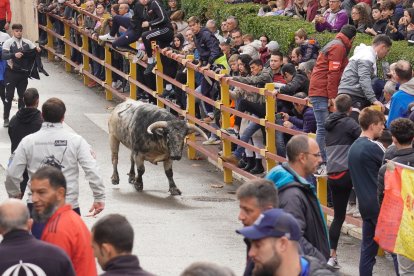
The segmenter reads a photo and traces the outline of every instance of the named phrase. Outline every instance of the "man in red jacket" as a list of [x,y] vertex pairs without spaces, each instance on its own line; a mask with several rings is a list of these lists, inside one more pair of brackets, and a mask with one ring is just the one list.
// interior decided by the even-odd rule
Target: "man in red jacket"
[[317,125],[316,139],[321,151],[323,162],[326,162],[325,143],[325,129],[324,125],[329,113],[329,108],[333,106],[334,100],[337,95],[339,83],[344,69],[348,63],[348,54],[352,46],[356,33],[355,27],[351,25],[346,25],[341,28],[341,32],[336,35],[335,39],[326,44],[320,52],[311,76],[309,90],[310,103],[312,103]]
[[9,29],[9,25],[11,21],[12,15],[12,13],[10,7],[10,0],[0,0],[0,30],[1,32],[5,32]]

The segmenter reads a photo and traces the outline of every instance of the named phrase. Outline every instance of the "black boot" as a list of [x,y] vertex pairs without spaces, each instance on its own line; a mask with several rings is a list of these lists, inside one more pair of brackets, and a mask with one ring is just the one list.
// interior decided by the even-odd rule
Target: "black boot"
[[243,159],[240,159],[238,164],[238,168],[244,168],[247,164],[247,160],[245,156],[243,157],[241,158]]
[[254,168],[255,164],[254,157],[246,157],[246,166],[242,169],[245,171],[249,171]]
[[262,159],[255,159],[255,167],[252,169],[250,171],[251,174],[260,174],[264,172],[264,168],[262,163]]

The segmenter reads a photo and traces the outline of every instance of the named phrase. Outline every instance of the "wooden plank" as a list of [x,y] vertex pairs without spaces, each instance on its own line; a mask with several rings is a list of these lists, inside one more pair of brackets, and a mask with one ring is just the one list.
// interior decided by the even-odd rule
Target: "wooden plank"
[[[11,0],[12,20],[11,24],[16,23],[21,23],[23,26],[23,37],[28,39],[33,42],[37,40],[39,36],[38,27],[38,22],[36,6],[36,0]],[[11,32],[11,27],[10,30]]]

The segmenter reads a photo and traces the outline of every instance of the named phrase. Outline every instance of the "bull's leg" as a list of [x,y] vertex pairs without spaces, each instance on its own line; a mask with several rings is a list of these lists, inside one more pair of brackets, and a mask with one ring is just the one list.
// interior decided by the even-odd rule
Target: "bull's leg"
[[138,175],[137,176],[134,183],[134,186],[137,191],[142,191],[143,189],[143,182],[142,177],[145,171],[144,162],[144,158],[142,154],[138,153],[134,153],[134,157],[137,168]]
[[109,139],[110,141],[110,145],[112,156],[113,173],[111,178],[112,182],[112,184],[116,185],[119,184],[119,176],[117,168],[118,163],[118,159],[119,147],[120,142],[115,136],[111,135],[110,135]]
[[169,185],[169,190],[170,194],[174,196],[177,195],[181,195],[181,192],[177,187],[173,179],[173,175],[172,166],[173,161],[169,159],[163,162],[164,166],[165,173],[168,179]]
[[130,184],[134,184],[135,178],[135,168],[134,153],[131,152],[130,161],[131,161],[131,165],[130,170],[128,174],[129,176],[128,181]]

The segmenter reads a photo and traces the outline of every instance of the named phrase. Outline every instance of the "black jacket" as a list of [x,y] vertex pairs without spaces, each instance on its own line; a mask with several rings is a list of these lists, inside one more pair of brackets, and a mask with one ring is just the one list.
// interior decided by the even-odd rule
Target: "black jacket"
[[[0,275],[13,266],[18,270],[19,263],[23,261],[23,266],[27,268],[30,267],[32,272],[40,269],[47,275],[75,276],[75,273],[71,261],[64,251],[56,246],[36,239],[25,230],[12,230],[4,235],[3,238],[4,238],[0,244]],[[21,268],[19,275],[25,275],[23,268]],[[34,273],[34,275],[41,275],[38,273]]]
[[292,81],[288,83],[284,86],[279,89],[282,94],[286,94],[292,96],[296,93],[299,92],[303,92],[307,94],[308,94],[309,82],[309,78],[308,80],[307,76],[300,72],[297,72],[293,77]]
[[155,0],[150,0],[148,3],[147,8],[147,12],[149,24],[152,29],[168,27],[168,28],[172,29],[172,25],[170,21],[170,19],[161,1]]
[[23,108],[17,112],[15,116],[13,116],[11,120],[9,125],[8,132],[11,142],[11,152],[13,153],[23,138],[28,135],[36,132],[40,129],[43,122],[43,119],[39,110],[35,108]]
[[121,255],[110,260],[106,265],[104,270],[107,271],[100,276],[122,276],[126,275],[135,276],[152,276],[154,275],[142,269],[140,266],[138,258],[134,255]]
[[[394,145],[389,147],[385,153],[385,158],[383,159],[391,160],[405,165],[412,166],[414,165],[414,148],[408,148],[404,149],[396,150]],[[384,196],[384,178],[386,170],[386,164],[384,164],[380,169],[378,175],[378,187],[377,194],[378,198],[379,206],[381,206]]]
[[305,180],[297,175],[286,163],[284,163],[274,168],[267,174],[266,178],[274,182],[278,190],[279,200],[279,208],[283,209],[294,216],[298,222],[303,236],[299,241],[300,246],[303,251],[304,255],[310,255],[317,258],[322,262],[326,262],[330,256],[330,252],[327,229],[319,202],[316,196],[315,188]]
[[325,136],[327,160],[327,173],[335,173],[344,171],[348,170],[348,153],[349,149],[355,140],[359,137],[361,133],[361,129],[358,123],[353,119],[348,116],[344,113],[335,112],[329,115],[325,123],[326,134]]
[[199,53],[200,57],[200,61],[202,61],[204,66],[208,62],[211,66],[218,57],[224,56],[219,46],[219,41],[211,31],[204,27],[202,27],[199,32],[195,36],[195,45]]

